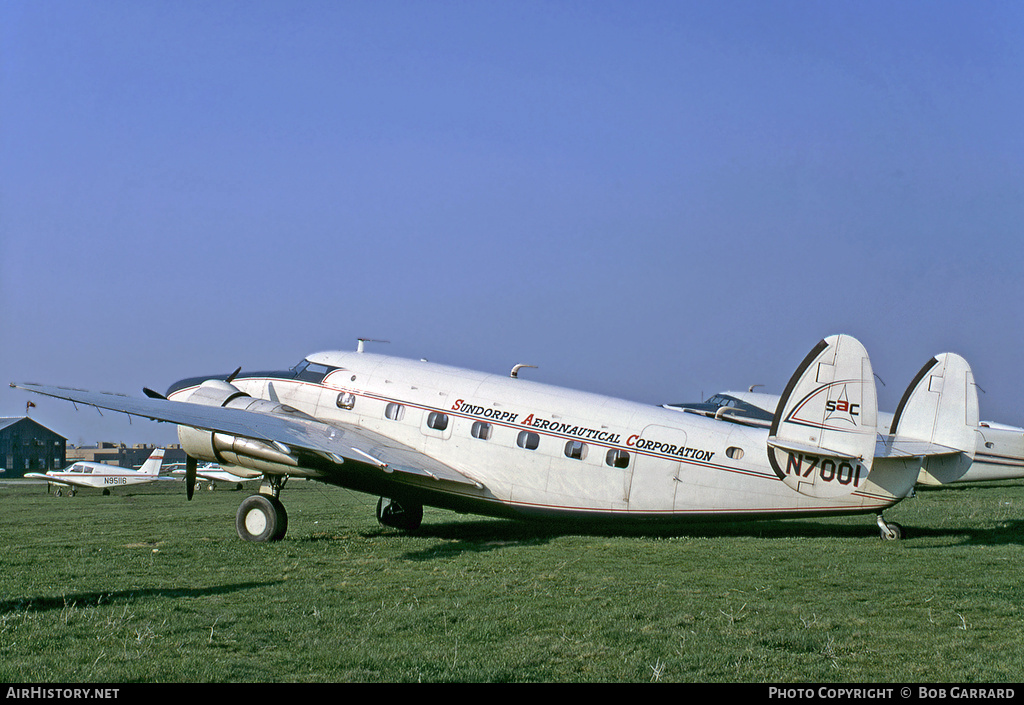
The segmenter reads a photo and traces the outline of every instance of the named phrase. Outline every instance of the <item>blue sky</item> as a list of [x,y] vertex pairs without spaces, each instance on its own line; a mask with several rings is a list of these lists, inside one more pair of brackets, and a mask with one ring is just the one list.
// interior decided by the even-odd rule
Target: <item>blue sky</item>
[[[356,2],[8,1],[0,4],[0,371],[5,378],[135,394],[196,374],[288,367],[313,350],[354,348],[358,336],[390,340],[374,350],[506,374],[514,363],[533,363],[532,379],[653,403],[687,401],[756,383],[778,392],[807,351],[825,335],[844,332],[863,340],[881,381],[880,402],[890,410],[925,359],[947,350],[965,355],[975,368],[983,417],[1024,426],[1021,305],[1024,286],[1024,6],[1016,2]],[[32,416],[74,442],[174,443],[173,427],[94,412],[36,396]],[[2,385],[0,416],[23,415],[29,395]]]

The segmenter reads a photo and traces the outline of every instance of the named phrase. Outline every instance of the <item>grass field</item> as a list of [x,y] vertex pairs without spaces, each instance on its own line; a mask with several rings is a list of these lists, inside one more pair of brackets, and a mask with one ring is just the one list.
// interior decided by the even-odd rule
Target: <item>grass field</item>
[[311,483],[292,482],[282,495],[289,512],[289,535],[280,543],[253,545],[235,536],[234,513],[247,491],[201,491],[188,503],[178,482],[100,494],[86,489],[73,498],[47,496],[44,484],[1,485],[0,682],[473,682],[670,681],[709,682],[1019,682],[1024,679],[1024,481],[923,492],[886,514],[911,532],[904,542],[882,542],[871,517],[696,526],[670,532],[597,534],[427,510],[422,530],[412,536],[378,526],[373,514],[376,498]]

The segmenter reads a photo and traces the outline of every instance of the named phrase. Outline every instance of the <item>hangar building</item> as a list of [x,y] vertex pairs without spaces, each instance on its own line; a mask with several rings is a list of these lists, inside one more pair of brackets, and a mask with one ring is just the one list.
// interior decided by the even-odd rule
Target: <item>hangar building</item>
[[27,417],[0,417],[0,478],[21,478],[27,472],[44,472],[48,470],[61,469],[66,466],[66,449],[67,439]]

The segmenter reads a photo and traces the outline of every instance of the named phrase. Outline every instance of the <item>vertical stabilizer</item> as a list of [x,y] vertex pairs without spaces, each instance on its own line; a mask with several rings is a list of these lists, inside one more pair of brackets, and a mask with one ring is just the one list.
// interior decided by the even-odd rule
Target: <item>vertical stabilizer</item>
[[158,448],[151,454],[147,460],[141,467],[138,472],[141,474],[154,476],[158,475],[162,464],[165,451],[161,448]]
[[979,406],[976,386],[971,368],[965,359],[953,353],[943,353],[928,361],[907,388],[894,416],[890,430],[893,445],[898,447],[905,441],[925,442],[933,447],[923,454],[925,458],[920,481],[926,484],[944,484],[959,479],[971,466],[976,448],[979,423]]
[[776,474],[788,485],[802,494],[817,497],[830,497],[848,494],[862,487],[871,468],[876,443],[877,398],[872,367],[866,350],[858,340],[848,335],[837,335],[822,340],[808,355],[794,373],[780,400],[774,416],[768,441],[769,460]]

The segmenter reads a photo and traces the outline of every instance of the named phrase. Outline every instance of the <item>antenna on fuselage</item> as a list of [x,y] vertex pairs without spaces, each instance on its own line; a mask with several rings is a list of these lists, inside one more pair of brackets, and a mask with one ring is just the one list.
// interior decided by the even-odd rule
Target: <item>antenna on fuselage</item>
[[357,339],[357,353],[363,353],[365,349],[365,342],[389,343],[390,341],[385,340],[362,338]]
[[520,369],[525,368],[537,368],[537,365],[521,364],[516,364],[512,369],[510,373],[510,377],[514,379],[518,378],[518,373]]

